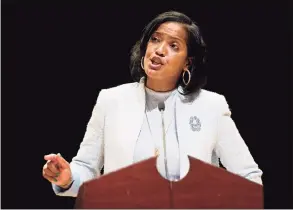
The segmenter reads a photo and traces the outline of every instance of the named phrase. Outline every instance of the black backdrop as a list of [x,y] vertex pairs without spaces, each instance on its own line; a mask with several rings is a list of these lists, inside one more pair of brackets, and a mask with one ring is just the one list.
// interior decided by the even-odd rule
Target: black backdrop
[[43,156],[49,153],[60,153],[69,161],[77,152],[99,90],[131,81],[128,67],[130,50],[132,46],[139,37],[144,26],[158,13],[172,9],[184,12],[200,24],[209,50],[209,76],[206,88],[225,95],[232,110],[232,116],[258,164],[264,172],[265,208],[289,208],[292,197],[292,140],[289,133],[289,114],[291,89],[289,88],[290,80],[290,44],[291,30],[289,26],[289,5],[284,1],[271,3],[242,1],[198,1],[194,2],[178,1],[174,4],[160,1],[121,3],[79,1],[75,3],[62,1],[23,1],[2,1],[2,120],[2,171],[1,175],[2,195],[2,208],[72,208],[75,199],[55,196],[50,185],[42,176]]

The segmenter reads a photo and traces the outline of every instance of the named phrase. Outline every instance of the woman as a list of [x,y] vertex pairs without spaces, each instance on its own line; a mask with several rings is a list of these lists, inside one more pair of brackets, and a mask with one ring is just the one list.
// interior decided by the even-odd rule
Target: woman
[[[77,154],[70,163],[59,155],[51,154],[45,156],[46,163],[43,168],[43,177],[52,182],[54,191],[57,195],[70,196],[76,196],[79,188],[83,182],[98,177],[103,166],[106,174],[130,165],[136,162],[158,155],[158,170],[162,176],[174,181],[181,179],[188,173],[188,163],[187,154],[211,164],[218,165],[218,158],[227,170],[262,185],[262,172],[254,160],[230,116],[231,112],[224,96],[202,89],[205,84],[205,60],[206,48],[198,26],[188,17],[182,13],[171,11],[159,15],[147,25],[140,40],[135,45],[132,50],[130,70],[135,82],[101,90],[96,102],[83,139]],[[158,107],[163,110],[164,128],[161,124],[162,120]],[[167,168],[164,161],[164,154],[167,154]],[[166,139],[166,145],[162,141],[163,132]],[[167,153],[164,152],[165,145]]]

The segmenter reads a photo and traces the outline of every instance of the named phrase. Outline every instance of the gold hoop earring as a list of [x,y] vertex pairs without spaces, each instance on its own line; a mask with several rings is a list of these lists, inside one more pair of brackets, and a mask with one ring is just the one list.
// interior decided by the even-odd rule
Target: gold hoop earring
[[[185,85],[186,87],[190,82],[191,78],[191,74],[189,70],[187,69],[183,71],[182,78],[183,82]],[[186,82],[185,78],[185,74],[187,71],[188,75],[188,81]]]
[[144,57],[142,57],[141,60],[141,67],[144,71],[143,61]]

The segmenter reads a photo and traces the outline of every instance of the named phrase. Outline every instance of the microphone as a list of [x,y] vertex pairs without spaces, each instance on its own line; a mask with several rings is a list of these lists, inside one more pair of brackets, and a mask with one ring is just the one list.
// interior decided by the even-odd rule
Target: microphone
[[165,110],[165,106],[164,102],[160,102],[158,105],[159,112],[160,111],[164,111]]
[[166,141],[165,130],[164,115],[165,106],[164,102],[161,102],[158,104],[158,108],[161,113],[162,125],[163,139],[163,143],[164,157],[164,161],[166,176],[166,177],[169,181],[169,176],[167,164],[166,146]]

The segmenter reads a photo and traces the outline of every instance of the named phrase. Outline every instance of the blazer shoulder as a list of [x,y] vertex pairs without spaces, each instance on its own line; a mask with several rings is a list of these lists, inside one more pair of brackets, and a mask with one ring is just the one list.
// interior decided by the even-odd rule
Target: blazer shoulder
[[204,89],[201,89],[201,91],[199,95],[201,99],[202,98],[208,100],[221,100],[226,97],[222,94],[212,91]]
[[204,89],[202,89],[199,95],[199,100],[202,100],[204,104],[209,104],[215,109],[221,112],[222,114],[227,115],[231,115],[231,111],[228,103],[226,97],[222,94],[208,90]]
[[115,99],[119,98],[124,97],[135,90],[138,86],[138,84],[137,82],[133,82],[131,83],[127,83],[118,85],[113,87],[107,88],[102,89],[101,92],[103,91],[103,95],[109,100],[110,99]]

